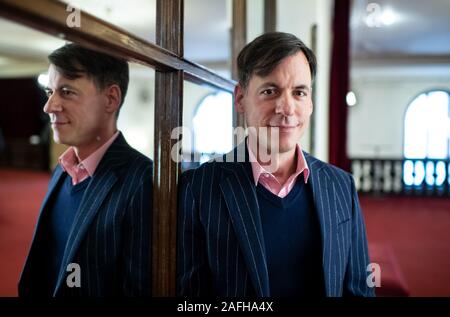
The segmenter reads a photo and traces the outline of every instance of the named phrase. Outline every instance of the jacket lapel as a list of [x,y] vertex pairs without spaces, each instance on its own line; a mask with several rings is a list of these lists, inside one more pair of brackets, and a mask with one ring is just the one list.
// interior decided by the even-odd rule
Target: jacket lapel
[[86,190],[79,207],[78,211],[71,228],[61,265],[54,293],[56,295],[63,281],[66,271],[67,265],[72,262],[79,248],[81,243],[84,239],[91,224],[103,202],[113,186],[117,181],[118,168],[126,163],[127,156],[125,154],[129,147],[121,133],[106,152],[95,172]]
[[336,213],[332,202],[334,201],[336,193],[332,180],[328,175],[324,169],[324,163],[316,159],[305,153],[305,158],[307,161],[310,172],[310,182],[312,190],[314,203],[320,225],[322,241],[323,269],[327,296],[338,296],[338,288],[336,280],[336,269],[337,257],[334,243],[336,242],[337,228],[337,222]]
[[[223,166],[225,176],[220,183],[220,187],[227,206],[235,233],[242,252],[252,282],[258,296],[270,296],[268,272],[267,267],[262,227],[255,188],[249,176],[245,161],[239,153],[245,153],[239,146],[234,152],[234,163],[225,163]],[[228,157],[227,162],[230,162]],[[238,154],[236,157],[236,150]]]

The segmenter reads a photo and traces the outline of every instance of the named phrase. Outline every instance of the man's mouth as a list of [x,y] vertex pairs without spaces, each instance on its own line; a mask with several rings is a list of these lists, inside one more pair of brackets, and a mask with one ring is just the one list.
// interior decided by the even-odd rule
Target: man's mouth
[[268,126],[272,128],[287,129],[293,129],[298,127],[300,125],[298,124],[293,125],[293,124],[288,125],[282,124],[280,125],[270,125]]
[[290,134],[294,132],[300,125],[301,124],[288,124],[272,125],[272,124],[268,126],[272,129],[276,129],[280,135],[286,134]]
[[51,124],[54,125],[63,125],[71,123],[68,121],[62,121],[56,120],[58,121],[52,121]]

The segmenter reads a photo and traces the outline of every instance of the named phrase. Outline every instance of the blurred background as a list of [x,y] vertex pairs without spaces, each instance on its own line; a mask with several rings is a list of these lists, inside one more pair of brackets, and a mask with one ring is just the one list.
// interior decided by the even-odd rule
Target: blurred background
[[[318,58],[318,74],[314,84],[314,111],[309,129],[301,142],[303,150],[353,173],[366,223],[371,260],[381,265],[381,287],[377,289],[378,296],[450,296],[450,18],[450,1],[446,0],[352,0],[245,0],[245,42],[249,42],[262,33],[273,30],[294,33],[314,50]],[[42,88],[46,85],[48,64],[46,56],[65,43],[63,39],[46,34],[7,19],[7,12],[0,12],[0,177],[0,296],[17,296],[17,283],[31,240],[34,227],[50,176],[64,147],[53,142],[48,118],[42,111],[46,98]],[[190,136],[183,138],[183,169],[195,167],[217,154],[229,152],[233,146],[233,110],[231,94],[185,80],[183,96],[183,126],[190,130]],[[226,78],[232,78],[232,10],[233,0],[184,0],[184,58],[203,66]],[[154,148],[154,102],[155,70],[130,62],[130,86],[117,124],[131,145],[152,159]],[[115,25],[151,43],[155,43],[156,0],[96,0],[71,0],[66,2]]]

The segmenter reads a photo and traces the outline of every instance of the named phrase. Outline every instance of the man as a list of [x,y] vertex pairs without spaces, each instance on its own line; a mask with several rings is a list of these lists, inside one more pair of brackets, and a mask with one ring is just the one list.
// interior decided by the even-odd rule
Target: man
[[238,70],[239,80],[234,92],[236,110],[244,114],[249,131],[248,138],[230,153],[221,158],[184,173],[180,185],[179,210],[178,287],[179,295],[198,296],[336,296],[350,295],[371,296],[375,293],[366,283],[369,260],[364,224],[354,183],[351,175],[302,151],[298,143],[308,124],[313,108],[311,97],[312,81],[316,71],[315,55],[295,36],[285,33],[269,33],[260,36],[243,48],[238,57]]
[[67,44],[49,55],[49,82],[46,90],[48,98],[43,111],[49,114],[55,142],[71,146],[59,158],[59,162],[51,178],[48,191],[42,205],[31,247],[19,283],[19,296],[122,296],[151,295],[151,279],[150,238],[152,198],[152,161],[129,146],[121,132],[117,130],[117,118],[127,91],[129,71],[127,62],[74,44]]

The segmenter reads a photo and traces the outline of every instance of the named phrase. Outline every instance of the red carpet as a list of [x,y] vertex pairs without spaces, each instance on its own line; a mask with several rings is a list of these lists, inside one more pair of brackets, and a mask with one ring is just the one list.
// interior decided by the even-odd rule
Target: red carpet
[[[369,243],[386,246],[393,251],[404,277],[409,290],[410,296],[450,296],[450,199],[434,198],[410,198],[402,197],[386,198],[362,197],[361,202],[365,217]],[[381,274],[381,282],[383,279],[383,274]]]
[[49,178],[49,174],[45,173],[16,170],[0,170],[0,282],[0,296],[17,296],[17,284],[23,264],[25,260],[33,233],[35,223],[38,215],[40,204],[46,193]]
[[[450,296],[450,199],[416,198],[383,198],[361,197],[361,203],[364,212],[369,239],[369,243],[384,246],[393,251],[411,296]],[[45,173],[15,170],[0,170],[0,296],[17,296],[17,282],[29,247],[40,205],[47,189],[49,175]],[[383,282],[383,270],[380,278]]]

